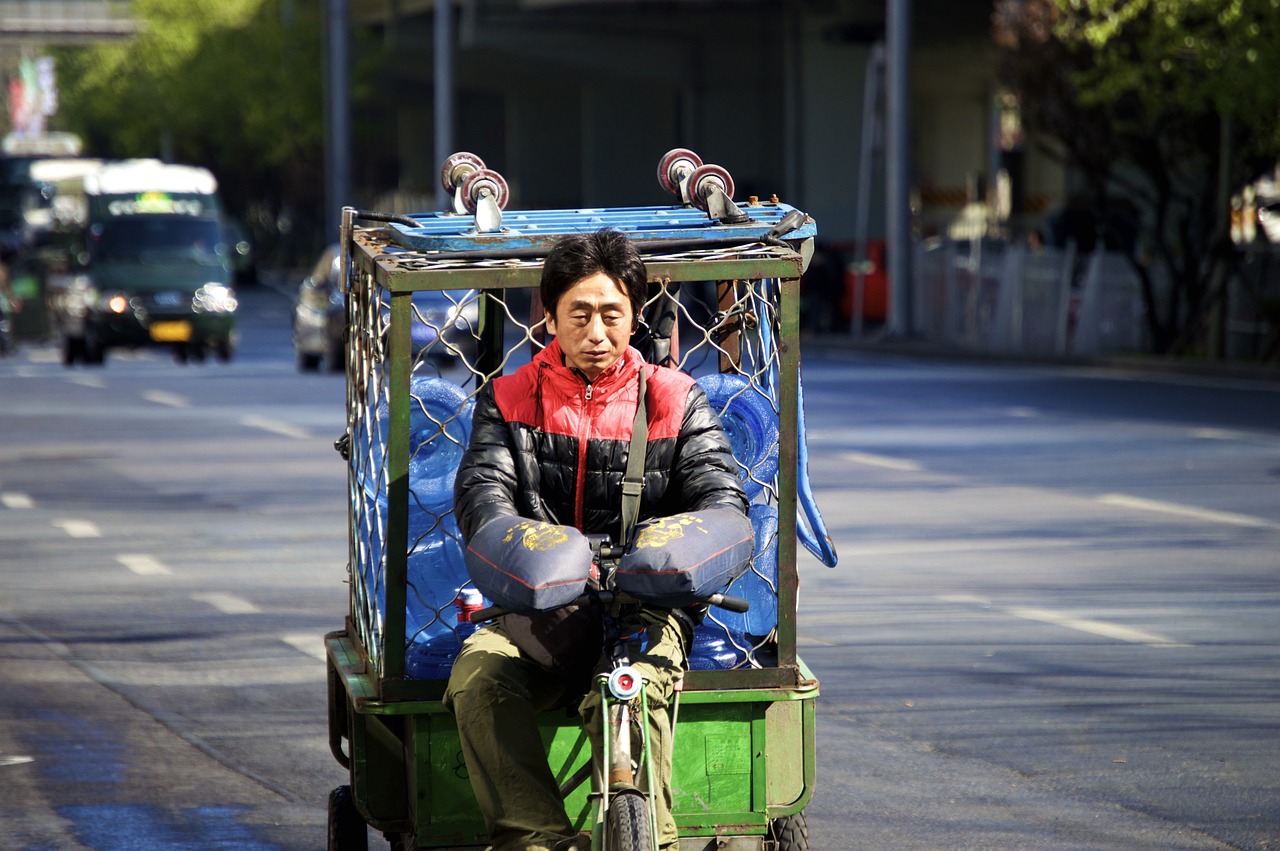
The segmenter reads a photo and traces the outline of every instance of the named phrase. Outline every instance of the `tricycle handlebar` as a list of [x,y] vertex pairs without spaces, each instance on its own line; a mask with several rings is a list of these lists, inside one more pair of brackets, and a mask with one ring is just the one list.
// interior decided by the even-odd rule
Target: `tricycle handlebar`
[[[582,595],[568,605],[579,605],[577,606],[608,604],[615,602],[642,602],[637,598],[621,592],[607,591],[596,591],[591,593]],[[729,594],[715,593],[701,602],[735,612],[744,613],[749,610],[749,600]],[[500,606],[491,606],[470,613],[471,623],[482,623],[512,613],[510,609]]]

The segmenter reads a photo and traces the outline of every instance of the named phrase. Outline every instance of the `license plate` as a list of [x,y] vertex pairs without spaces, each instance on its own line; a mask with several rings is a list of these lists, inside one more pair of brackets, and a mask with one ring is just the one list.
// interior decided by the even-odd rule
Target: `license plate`
[[151,324],[149,329],[152,340],[159,342],[189,342],[192,336],[192,324],[187,321],[158,321]]

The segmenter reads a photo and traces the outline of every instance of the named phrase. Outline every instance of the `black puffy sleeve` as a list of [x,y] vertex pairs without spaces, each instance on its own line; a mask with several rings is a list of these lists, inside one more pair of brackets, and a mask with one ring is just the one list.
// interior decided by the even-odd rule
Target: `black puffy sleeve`
[[486,385],[476,398],[469,447],[462,457],[455,481],[455,515],[464,539],[469,541],[474,533],[489,520],[499,517],[518,514],[516,497],[517,489],[516,460],[510,428],[500,412],[491,387]]
[[731,507],[745,514],[747,501],[728,439],[705,393],[695,382],[688,393],[682,427],[677,441],[668,494],[676,496],[680,503],[676,509],[681,511],[695,511],[718,507]]

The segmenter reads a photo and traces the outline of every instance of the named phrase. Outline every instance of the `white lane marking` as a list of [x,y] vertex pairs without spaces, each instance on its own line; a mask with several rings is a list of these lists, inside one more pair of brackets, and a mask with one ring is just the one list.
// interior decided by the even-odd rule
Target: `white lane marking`
[[95,376],[73,374],[64,378],[65,382],[97,389],[102,389],[106,387],[106,383],[102,378]]
[[957,594],[955,595],[940,595],[936,598],[944,602],[963,604],[970,604],[982,606],[990,606],[991,600],[973,595],[963,594]]
[[1216,523],[1257,528],[1280,529],[1280,522],[1236,513],[1211,510],[1175,503],[1153,500],[1121,494],[1107,494],[1097,497],[1097,502],[1106,505],[1168,514]]
[[14,755],[12,756],[0,756],[0,767],[30,763],[34,761],[34,757]]
[[[240,689],[251,686],[269,686],[281,684],[308,684],[323,683],[325,676],[324,668],[316,662],[298,658],[297,654],[285,651],[283,657],[267,659],[255,658],[252,666],[230,664],[226,661],[175,663],[157,664],[153,659],[145,662],[105,661],[97,665],[94,677],[98,682],[111,685],[180,688],[225,688]],[[157,713],[162,719],[173,714],[171,709]],[[238,731],[235,735],[257,735],[251,732]]]
[[142,393],[142,398],[153,403],[165,406],[177,408],[190,408],[190,401],[185,397],[177,394],[159,390],[150,390]]
[[67,535],[74,538],[96,538],[101,537],[101,532],[98,526],[91,521],[79,519],[62,519],[52,522],[53,526],[64,530]]
[[191,599],[205,603],[225,614],[251,614],[260,613],[261,609],[255,604],[248,600],[229,594],[217,592],[199,593],[191,595]]
[[[1021,619],[1046,623],[1078,631],[1126,642],[1164,648],[1184,648],[1193,646],[1158,634],[1096,619],[1080,617],[1039,607],[996,607],[996,611]],[[951,595],[939,595],[935,598],[943,602],[992,608],[992,603],[989,599],[973,595],[955,594]]]
[[1079,539],[1010,538],[1006,539],[986,539],[980,540],[946,539],[931,541],[895,541],[849,545],[841,544],[839,553],[851,559],[920,554],[942,553],[947,554],[1013,551],[1043,551],[1051,549],[1075,548],[1079,546]]
[[30,509],[34,507],[34,502],[30,496],[26,494],[14,492],[8,492],[4,493],[0,493],[0,503],[10,509]]
[[1191,646],[1160,635],[1142,630],[1097,620],[1077,617],[1045,609],[1029,607],[1014,607],[1003,610],[1008,614],[1023,619],[1036,621],[1060,626],[1070,629],[1126,642],[1156,647],[1187,647]]
[[1190,434],[1193,438],[1209,440],[1233,440],[1238,439],[1243,435],[1239,432],[1216,428],[1197,428],[1191,430]]
[[323,661],[327,658],[323,636],[318,634],[302,633],[280,635],[280,640],[309,656]]
[[172,573],[171,569],[152,556],[145,554],[121,554],[114,557],[118,562],[133,572],[139,575],[168,575]]
[[284,422],[253,416],[241,418],[240,423],[246,427],[257,428],[279,435],[296,439],[308,439],[312,436],[305,430]]
[[917,462],[910,460],[859,452],[852,451],[840,453],[840,457],[845,460],[860,464],[886,469],[909,472],[917,472],[923,470],[923,466]]

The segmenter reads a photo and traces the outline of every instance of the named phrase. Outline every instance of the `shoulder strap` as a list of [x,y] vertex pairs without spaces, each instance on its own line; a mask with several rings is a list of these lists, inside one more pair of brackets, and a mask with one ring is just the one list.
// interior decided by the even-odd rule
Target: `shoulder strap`
[[639,393],[626,470],[623,478],[621,515],[622,523],[622,537],[621,544],[624,548],[630,545],[634,528],[637,524],[644,481],[645,456],[648,436],[648,422],[646,404],[646,372],[642,365],[640,370],[639,383]]

